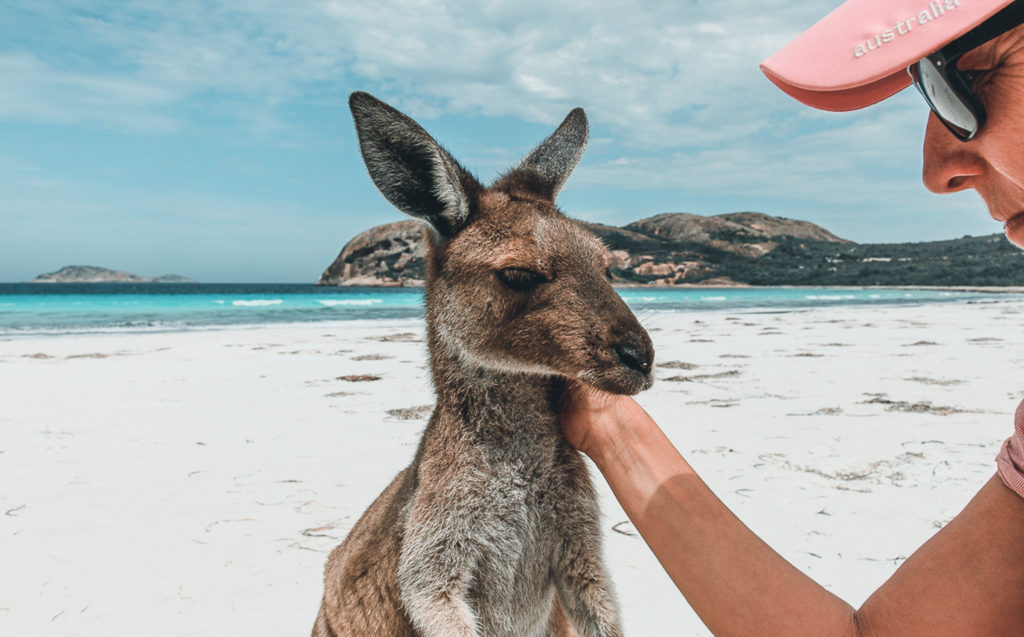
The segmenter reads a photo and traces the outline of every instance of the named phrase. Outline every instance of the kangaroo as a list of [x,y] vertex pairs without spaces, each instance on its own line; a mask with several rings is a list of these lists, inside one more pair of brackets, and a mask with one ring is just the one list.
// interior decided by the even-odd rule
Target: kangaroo
[[581,382],[608,392],[634,394],[652,384],[653,347],[650,338],[609,283],[610,254],[597,238],[557,209],[553,200],[581,157],[589,133],[583,109],[572,110],[558,128],[516,167],[485,188],[412,119],[364,92],[349,97],[362,155],[375,186],[400,210],[427,223],[426,328],[436,405],[413,459],[363,514],[342,544],[332,551],[325,569],[325,592],[313,630],[314,637],[345,636],[501,637],[560,636],[610,637],[623,635],[617,605],[603,565],[597,499],[581,454],[564,442],[557,416],[565,382]]

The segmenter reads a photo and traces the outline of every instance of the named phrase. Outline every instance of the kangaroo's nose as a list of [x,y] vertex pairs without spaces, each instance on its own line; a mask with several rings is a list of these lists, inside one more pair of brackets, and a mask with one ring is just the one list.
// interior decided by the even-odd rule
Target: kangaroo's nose
[[622,342],[614,345],[614,350],[620,362],[627,367],[645,375],[650,372],[653,357],[653,353],[650,348],[634,343],[626,342]]

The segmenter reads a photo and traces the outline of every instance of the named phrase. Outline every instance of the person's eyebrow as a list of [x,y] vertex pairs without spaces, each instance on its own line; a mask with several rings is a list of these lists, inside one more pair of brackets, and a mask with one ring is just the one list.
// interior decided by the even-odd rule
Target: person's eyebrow
[[964,53],[957,62],[956,68],[961,69],[986,69],[993,68],[998,64],[1002,47],[1000,47],[998,40],[1001,38],[996,38]]

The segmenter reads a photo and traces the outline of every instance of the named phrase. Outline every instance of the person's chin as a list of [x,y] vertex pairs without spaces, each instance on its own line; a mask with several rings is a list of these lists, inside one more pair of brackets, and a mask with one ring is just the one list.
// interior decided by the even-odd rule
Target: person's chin
[[1004,225],[1004,232],[1006,237],[1017,246],[1024,249],[1024,211],[1018,213],[1006,221]]

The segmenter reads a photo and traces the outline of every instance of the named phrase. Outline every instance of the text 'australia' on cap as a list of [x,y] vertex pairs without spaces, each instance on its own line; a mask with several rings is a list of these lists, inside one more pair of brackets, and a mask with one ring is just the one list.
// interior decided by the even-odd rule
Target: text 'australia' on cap
[[849,0],[761,64],[761,69],[769,79],[785,92],[803,103],[823,110],[846,111],[865,107],[887,98],[910,84],[907,67],[969,31],[1012,2],[1008,0]]

